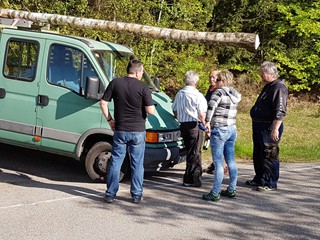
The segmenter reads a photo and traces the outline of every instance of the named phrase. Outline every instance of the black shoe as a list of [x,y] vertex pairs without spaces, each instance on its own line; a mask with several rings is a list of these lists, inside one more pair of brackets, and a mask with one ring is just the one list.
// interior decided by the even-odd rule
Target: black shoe
[[114,202],[114,198],[110,198],[105,196],[104,199],[105,202],[108,203],[113,203]]
[[214,174],[215,167],[213,163],[211,163],[207,168],[202,171],[206,173],[209,174]]
[[142,197],[138,198],[134,198],[132,199],[132,203],[138,204],[144,201],[144,198]]
[[183,186],[188,187],[192,187],[196,185],[193,183],[183,182]]
[[260,186],[262,185],[253,180],[247,180],[245,184],[251,186]]
[[193,178],[194,182],[194,186],[196,187],[200,187],[202,186],[201,177],[201,173],[199,169],[196,169],[194,172]]
[[230,190],[222,190],[220,193],[221,196],[223,196],[231,198],[235,198],[236,194],[236,190],[228,191]]

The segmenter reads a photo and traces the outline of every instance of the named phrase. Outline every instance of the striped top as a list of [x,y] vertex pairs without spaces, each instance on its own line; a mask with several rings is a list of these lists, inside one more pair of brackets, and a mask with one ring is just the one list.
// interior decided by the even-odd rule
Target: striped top
[[205,121],[210,122],[211,128],[216,127],[225,127],[235,125],[236,123],[237,106],[241,100],[241,94],[231,87],[222,87],[224,88],[219,88],[214,91],[208,104],[208,109]]
[[200,120],[198,116],[202,113],[206,113],[207,109],[207,102],[205,98],[202,93],[199,92],[195,87],[191,86],[185,86],[183,89],[179,90],[176,96],[172,106],[172,110],[177,113],[177,118],[179,122],[199,122]]

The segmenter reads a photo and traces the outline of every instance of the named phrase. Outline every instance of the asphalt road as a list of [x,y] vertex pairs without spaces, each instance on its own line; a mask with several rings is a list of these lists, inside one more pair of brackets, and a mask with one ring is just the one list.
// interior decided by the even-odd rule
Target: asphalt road
[[[157,174],[145,176],[144,189],[145,201],[139,205],[130,203],[130,180],[120,183],[119,198],[112,204],[107,204],[102,201],[105,189],[105,183],[92,183],[79,163],[70,159],[55,155],[17,148],[6,145],[0,144],[0,238],[5,240],[18,239],[97,239],[124,240],[139,239],[143,240],[160,239],[295,239],[320,239],[320,180],[320,163],[306,164],[281,164],[281,177],[279,181],[279,191],[264,193],[255,191],[245,186],[244,181],[252,177],[253,171],[251,163],[238,163],[239,175],[237,198],[233,199],[222,198],[220,202],[206,202],[201,199],[202,194],[209,191],[213,182],[213,175],[203,174],[203,186],[199,188],[191,188],[183,187],[181,183],[184,170],[184,164],[177,165],[172,169]],[[227,176],[222,187],[226,187]]]

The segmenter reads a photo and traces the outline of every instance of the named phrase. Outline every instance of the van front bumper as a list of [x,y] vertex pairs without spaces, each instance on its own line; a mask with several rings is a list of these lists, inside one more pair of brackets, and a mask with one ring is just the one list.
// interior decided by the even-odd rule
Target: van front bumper
[[146,148],[145,151],[144,168],[145,172],[154,172],[169,168],[174,166],[174,165],[179,163],[185,161],[186,157],[186,150],[178,147],[169,147],[165,148]]

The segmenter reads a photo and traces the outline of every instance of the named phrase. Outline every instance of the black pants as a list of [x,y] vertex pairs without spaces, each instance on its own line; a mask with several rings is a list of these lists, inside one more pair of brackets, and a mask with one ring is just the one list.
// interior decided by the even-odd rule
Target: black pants
[[[271,140],[270,133],[272,122],[252,122],[252,127],[253,149],[253,161],[255,173],[256,174],[253,180],[259,184],[273,188],[277,188],[277,182],[279,178],[279,150],[278,143],[275,143]],[[281,137],[283,130],[283,124],[280,125],[279,132],[279,137]]]
[[201,147],[203,140],[203,132],[199,129],[198,124],[197,122],[183,122],[185,123],[181,123],[180,128],[181,133],[184,141],[184,143],[188,152],[186,159],[186,169],[183,180],[184,183],[193,183],[193,176],[194,172],[196,169],[200,170],[201,175],[202,173],[202,168],[201,151]]

